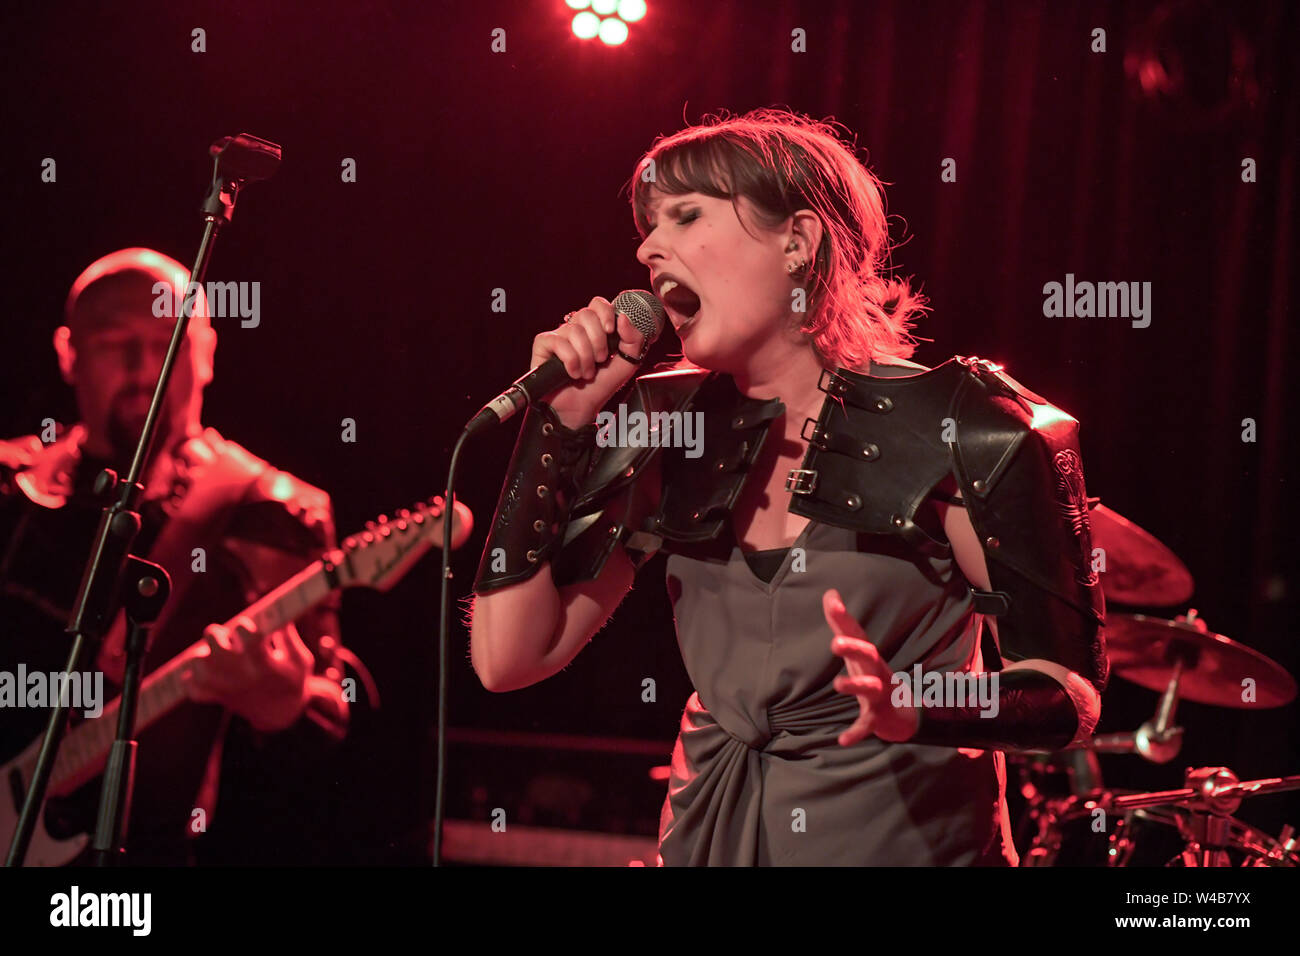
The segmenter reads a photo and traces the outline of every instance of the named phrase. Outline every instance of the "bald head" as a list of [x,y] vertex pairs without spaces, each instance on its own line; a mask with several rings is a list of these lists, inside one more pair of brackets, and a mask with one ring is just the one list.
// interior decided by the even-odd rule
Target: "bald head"
[[[83,330],[124,323],[136,319],[173,325],[189,280],[189,271],[175,259],[151,249],[136,247],[113,252],[92,263],[74,281],[65,303],[64,322],[75,337]],[[207,298],[200,286],[189,328],[210,326]]]

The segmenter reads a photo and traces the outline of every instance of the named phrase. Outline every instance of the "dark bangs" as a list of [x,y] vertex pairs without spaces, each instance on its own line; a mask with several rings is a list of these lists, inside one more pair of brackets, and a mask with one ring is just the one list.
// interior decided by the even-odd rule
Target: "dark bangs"
[[[743,226],[736,199],[743,195],[755,203],[761,215],[770,210],[782,210],[785,214],[771,220],[770,225],[776,225],[795,211],[783,185],[771,167],[751,151],[749,143],[736,140],[724,131],[697,127],[661,140],[640,160],[629,183],[635,227],[643,239],[650,229],[649,208],[653,190],[675,196],[695,192],[713,198],[730,200]],[[643,172],[652,161],[655,167],[653,180],[648,181]]]

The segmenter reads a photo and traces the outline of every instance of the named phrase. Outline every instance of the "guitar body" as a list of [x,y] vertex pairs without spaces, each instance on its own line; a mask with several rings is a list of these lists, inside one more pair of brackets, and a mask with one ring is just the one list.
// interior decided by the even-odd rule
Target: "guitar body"
[[[19,755],[0,768],[0,777],[4,783],[4,792],[0,796],[0,844],[8,848],[16,831],[22,802],[37,761],[42,740],[38,738]],[[48,832],[45,821],[46,804],[42,804],[24,865],[50,867],[66,865],[86,850],[92,840],[89,834],[81,834],[65,839],[57,839]]]

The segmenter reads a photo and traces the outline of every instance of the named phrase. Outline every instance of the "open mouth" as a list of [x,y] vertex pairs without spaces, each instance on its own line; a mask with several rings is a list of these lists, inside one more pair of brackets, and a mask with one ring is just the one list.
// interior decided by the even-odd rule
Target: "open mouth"
[[696,323],[700,313],[698,309],[694,314],[687,316],[682,315],[672,307],[667,307],[668,314],[679,337]]
[[693,322],[697,316],[701,307],[701,300],[695,292],[675,278],[663,277],[656,284],[656,291],[659,298],[669,312],[674,321],[674,326],[679,332]]

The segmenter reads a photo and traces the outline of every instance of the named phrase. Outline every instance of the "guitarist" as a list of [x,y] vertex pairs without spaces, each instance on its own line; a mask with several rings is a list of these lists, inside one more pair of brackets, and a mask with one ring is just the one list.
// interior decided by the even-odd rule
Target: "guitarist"
[[[209,652],[182,671],[189,701],[141,732],[127,848],[129,862],[168,865],[213,862],[310,862],[304,848],[325,846],[320,833],[294,832],[295,821],[320,829],[323,781],[318,779],[322,746],[345,736],[350,709],[341,688],[342,666],[335,598],[275,634],[261,636],[247,618],[233,632],[218,626],[335,544],[329,495],[266,463],[201,423],[202,389],[211,381],[216,336],[201,292],[166,395],[141,509],[143,525],[134,550],[165,566],[172,578],[172,595],[154,630],[143,669],[147,673],[202,638]],[[0,443],[0,671],[62,671],[71,641],[64,632],[103,504],[91,491],[96,475],[107,466],[126,474],[175,322],[154,316],[160,281],[182,296],[189,276],[182,264],[153,250],[134,248],[115,252],[91,264],[73,283],[54,342],[62,377],[74,389],[81,422],[62,431],[47,420],[44,433]],[[44,821],[55,838],[92,830],[101,777],[64,800],[51,800]],[[47,710],[8,707],[0,720],[0,759],[8,761],[43,730]],[[103,671],[104,703],[116,696],[124,665],[125,618],[119,613],[96,662],[83,661],[82,669]]]

